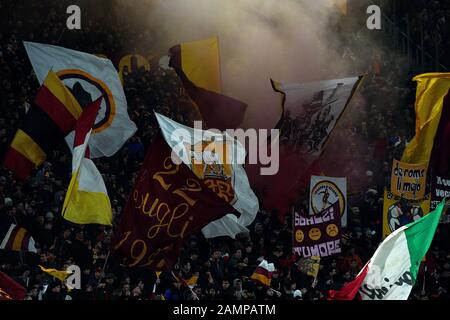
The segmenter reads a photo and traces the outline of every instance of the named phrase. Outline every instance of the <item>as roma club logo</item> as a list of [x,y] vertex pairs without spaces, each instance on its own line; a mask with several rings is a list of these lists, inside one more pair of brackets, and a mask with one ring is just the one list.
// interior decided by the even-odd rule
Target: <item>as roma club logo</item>
[[230,145],[225,142],[203,141],[193,145],[185,142],[184,146],[191,161],[192,170],[197,177],[202,180],[206,186],[220,197],[232,205],[237,201],[237,198],[234,189],[234,173],[232,165],[226,161],[228,152],[231,152]]
[[101,80],[81,70],[75,69],[65,69],[57,72],[58,76],[70,90],[81,106],[83,108],[102,95],[103,95],[103,98],[97,118],[93,128],[93,134],[98,133],[108,128],[112,123],[116,113],[116,105],[111,91],[107,85]]
[[338,187],[334,182],[324,180],[319,182],[313,186],[311,190],[310,197],[311,197],[310,201],[312,209],[313,214],[315,215],[319,213],[333,205],[334,203],[339,202],[340,212],[341,217],[344,213],[345,207],[345,199],[342,191]]

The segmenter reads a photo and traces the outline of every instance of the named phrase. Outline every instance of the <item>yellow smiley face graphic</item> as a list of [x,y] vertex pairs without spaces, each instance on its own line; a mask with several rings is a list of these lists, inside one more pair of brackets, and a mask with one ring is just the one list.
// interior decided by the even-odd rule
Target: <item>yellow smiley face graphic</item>
[[321,237],[321,233],[320,229],[316,228],[312,228],[311,230],[310,228],[309,235],[310,239],[316,241],[320,239]]
[[327,233],[330,237],[334,237],[338,235],[338,232],[339,230],[336,224],[330,224],[326,227],[326,231]]
[[295,238],[298,243],[301,243],[304,239],[304,234],[301,230],[297,230],[295,234]]

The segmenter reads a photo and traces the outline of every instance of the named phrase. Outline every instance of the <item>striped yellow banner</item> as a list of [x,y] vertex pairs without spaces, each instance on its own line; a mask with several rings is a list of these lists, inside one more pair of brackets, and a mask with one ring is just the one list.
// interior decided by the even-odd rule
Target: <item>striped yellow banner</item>
[[76,120],[80,117],[82,112],[82,109],[75,97],[54,72],[50,71],[49,72],[43,84],[65,107],[73,116]]
[[12,249],[14,251],[21,251],[21,248],[22,244],[26,231],[25,229],[21,228],[19,228],[19,229],[17,232],[13,242]]
[[36,142],[29,136],[23,131],[20,128],[16,133],[16,134],[11,144],[11,147],[35,164],[36,167],[44,162],[46,158],[46,154]]

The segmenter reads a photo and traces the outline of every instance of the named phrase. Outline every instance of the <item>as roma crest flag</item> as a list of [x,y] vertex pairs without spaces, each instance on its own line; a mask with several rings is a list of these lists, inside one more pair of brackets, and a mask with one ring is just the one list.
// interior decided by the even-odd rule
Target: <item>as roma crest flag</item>
[[141,266],[157,270],[169,268],[175,261],[184,240],[194,233],[199,231],[207,224],[222,217],[228,213],[236,211],[232,206],[209,189],[204,184],[187,166],[180,161],[175,164],[171,155],[172,151],[160,133],[155,139],[149,149],[123,213],[113,240],[113,251],[124,258],[129,267]]

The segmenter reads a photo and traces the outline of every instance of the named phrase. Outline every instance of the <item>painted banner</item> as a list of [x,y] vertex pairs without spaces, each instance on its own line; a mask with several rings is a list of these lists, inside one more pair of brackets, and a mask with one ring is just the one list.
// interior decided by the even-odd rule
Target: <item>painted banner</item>
[[346,199],[347,191],[347,182],[346,178],[338,178],[319,176],[311,176],[310,185],[309,215],[311,216],[315,215],[332,206],[335,202],[339,202],[340,213],[341,217],[341,223],[342,227],[347,227],[347,203]]
[[413,200],[421,199],[425,196],[426,182],[427,170],[428,164],[410,164],[401,162],[395,159],[393,162],[391,178],[391,192],[396,195],[402,197],[406,199]]
[[293,254],[302,257],[309,257],[316,256],[325,257],[341,253],[341,229],[340,202],[336,201],[335,203],[314,216],[305,217],[296,212],[294,218]]
[[422,200],[407,200],[395,195],[386,189],[385,188],[384,194],[383,217],[383,238],[385,238],[393,232],[403,226],[419,219],[430,212],[430,194],[426,195]]
[[[245,148],[237,141],[227,134],[218,133],[213,131],[196,129],[182,125],[160,114],[155,113],[163,135],[167,143],[181,158],[186,166],[211,190],[231,205],[241,214],[238,218],[233,214],[229,214],[218,220],[212,222],[202,229],[203,235],[207,238],[226,236],[234,238],[240,233],[248,233],[249,231],[246,227],[252,224],[259,210],[258,199],[250,187],[246,173],[241,164],[246,155]],[[201,159],[209,159],[204,161]]]
[[447,200],[444,213],[441,219],[441,223],[450,223],[450,216],[448,208],[450,208],[450,177],[441,176],[437,175],[433,175],[431,179],[431,210],[434,210],[445,197]]
[[301,271],[309,276],[316,278],[318,274],[320,267],[320,256],[312,256],[308,258],[301,258],[297,264],[298,267]]

